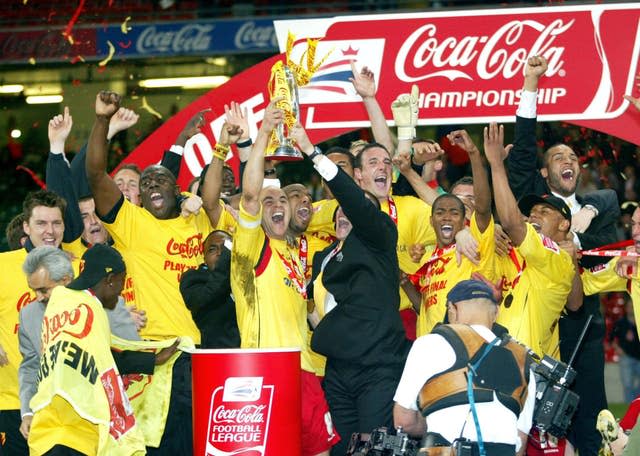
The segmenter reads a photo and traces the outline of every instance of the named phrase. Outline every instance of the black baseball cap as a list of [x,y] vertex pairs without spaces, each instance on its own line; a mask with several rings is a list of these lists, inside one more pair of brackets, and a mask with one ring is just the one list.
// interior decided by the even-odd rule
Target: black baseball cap
[[82,271],[77,278],[67,285],[67,288],[78,290],[84,290],[96,285],[102,279],[110,273],[116,274],[126,271],[126,266],[119,252],[113,248],[105,244],[96,244],[87,250],[82,257],[83,263],[83,267]]
[[482,298],[488,299],[493,303],[497,305],[498,303],[495,298],[494,293],[491,287],[485,283],[481,281],[473,279],[469,279],[458,282],[447,294],[447,301],[449,302],[456,303],[473,299]]
[[541,196],[533,194],[529,194],[522,197],[518,203],[520,210],[525,216],[529,216],[532,208],[538,204],[543,204],[551,206],[559,212],[567,220],[571,223],[571,211],[565,202],[560,198],[550,194],[546,194]]

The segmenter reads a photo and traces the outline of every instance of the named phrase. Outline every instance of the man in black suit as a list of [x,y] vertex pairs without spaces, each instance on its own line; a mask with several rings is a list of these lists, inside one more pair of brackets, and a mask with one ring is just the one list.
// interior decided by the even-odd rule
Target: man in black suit
[[[340,205],[335,216],[337,241],[314,256],[312,281],[316,305],[323,305],[326,313],[315,329],[311,341],[312,349],[328,358],[323,385],[335,427],[343,440],[332,448],[331,455],[344,455],[351,434],[355,432],[367,433],[379,426],[392,427],[393,394],[401,375],[410,344],[406,338],[399,312],[399,280],[400,274],[396,249],[398,234],[396,225],[388,214],[382,212],[377,198],[358,187],[354,180],[312,145],[301,126],[297,125],[291,132],[303,151],[309,156]],[[368,144],[364,150],[383,160],[391,160],[389,152],[380,144]],[[321,304],[317,302],[320,296],[324,297]]]
[[[539,195],[551,193],[565,201],[571,210],[574,242],[579,249],[591,249],[616,241],[615,224],[620,214],[617,196],[613,190],[601,190],[590,193],[583,198],[577,197],[575,191],[580,173],[579,158],[570,147],[564,144],[556,144],[545,151],[542,168],[537,167],[536,117],[536,103],[539,78],[544,74],[548,66],[546,59],[535,55],[527,61],[523,91],[516,117],[514,145],[507,158],[507,165],[510,185],[517,199],[531,192]],[[582,398],[568,436],[569,441],[579,450],[581,456],[596,456],[600,445],[600,436],[595,427],[598,412],[607,406],[604,384],[604,361],[603,340],[605,331],[604,322],[599,309],[599,299],[596,295],[584,298],[582,309],[576,312],[568,312],[559,322],[561,358],[565,361],[569,359],[588,316],[593,314],[593,320],[577,356],[574,366],[579,373],[572,388]],[[594,266],[598,261],[598,257],[585,257],[579,263],[584,267]]]

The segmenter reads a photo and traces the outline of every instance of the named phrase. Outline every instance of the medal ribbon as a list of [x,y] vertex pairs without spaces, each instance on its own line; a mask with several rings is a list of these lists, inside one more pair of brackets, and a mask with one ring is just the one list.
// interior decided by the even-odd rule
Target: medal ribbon
[[304,274],[300,272],[298,264],[293,257],[291,263],[283,256],[280,252],[276,251],[289,277],[294,285],[296,289],[304,299],[307,299],[306,287]]
[[308,242],[306,236],[302,234],[299,241],[299,251],[298,253],[300,261],[300,265],[304,276],[306,277],[307,270],[308,264]]
[[391,217],[395,225],[397,226],[398,222],[398,216],[396,204],[391,196],[388,196],[388,207],[389,205],[388,212],[389,216]]

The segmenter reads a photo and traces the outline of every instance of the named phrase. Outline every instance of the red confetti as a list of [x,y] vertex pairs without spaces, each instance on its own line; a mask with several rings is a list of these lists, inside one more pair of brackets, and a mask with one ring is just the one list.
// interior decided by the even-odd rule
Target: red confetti
[[37,121],[32,124],[32,128],[34,128],[34,129],[39,127],[39,122]]
[[48,16],[48,20],[46,21],[51,22],[52,18],[56,13],[56,11],[51,11]]
[[80,15],[84,6],[85,0],[80,0],[78,7],[71,18],[62,34],[66,38],[73,43],[73,39],[71,33],[71,31],[76,22]]
[[16,165],[16,170],[21,170],[27,173],[40,188],[45,189],[46,187],[45,183],[37,176],[35,172],[25,166],[19,165],[17,167]]
[[119,46],[122,48],[127,49],[131,46],[132,42],[133,41],[129,40],[125,43],[121,42],[118,42]]
[[106,65],[104,66],[98,66],[98,70],[97,68],[98,73],[103,73],[106,69]]
[[81,85],[81,81],[78,79],[73,79],[72,81],[72,85],[75,87],[77,87]]

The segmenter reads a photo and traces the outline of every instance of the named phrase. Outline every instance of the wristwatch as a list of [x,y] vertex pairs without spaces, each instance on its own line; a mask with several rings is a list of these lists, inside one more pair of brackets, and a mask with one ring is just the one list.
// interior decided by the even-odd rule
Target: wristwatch
[[308,156],[312,161],[316,156],[320,155],[323,155],[323,153],[321,149],[319,147],[315,146],[314,147],[314,151]]

